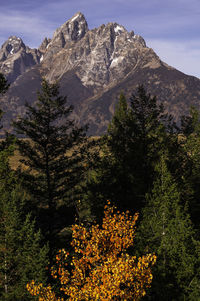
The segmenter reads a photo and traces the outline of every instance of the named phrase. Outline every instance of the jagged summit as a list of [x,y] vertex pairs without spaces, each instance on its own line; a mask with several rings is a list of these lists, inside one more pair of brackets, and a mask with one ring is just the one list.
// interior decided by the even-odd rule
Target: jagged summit
[[36,91],[40,89],[40,85],[43,77],[52,82],[59,80],[62,94],[68,96],[69,101],[74,107],[73,118],[81,124],[90,123],[90,134],[99,135],[105,131],[114,111],[115,105],[122,90],[128,97],[139,84],[144,84],[153,95],[157,95],[159,100],[164,102],[167,111],[177,116],[185,113],[190,105],[200,105],[199,100],[200,92],[200,80],[186,75],[162,62],[153,49],[147,47],[144,39],[133,31],[129,32],[123,25],[111,22],[89,30],[87,22],[83,14],[79,12],[54,31],[52,39],[45,38],[38,49],[30,49],[20,38],[12,36],[3,44],[0,50],[0,72],[4,73],[9,81],[13,83],[6,94],[1,99],[1,107],[7,114],[4,118],[4,129],[10,129],[10,119],[15,119],[18,115],[23,116],[25,111],[24,102],[34,103],[36,97]]
[[48,46],[51,41],[51,39],[46,37],[45,37],[38,49],[41,53],[44,53],[46,50]]
[[67,21],[60,27],[56,30],[54,34],[52,40],[52,44],[57,37],[61,35],[63,40],[63,44],[64,44],[68,41],[76,41],[81,39],[85,34],[88,30],[88,25],[86,20],[83,14],[79,12],[72,17],[72,18]]
[[46,51],[40,61],[49,67],[49,72],[46,78],[51,81],[61,78],[63,74],[72,69],[76,68],[76,74],[85,87],[94,87],[96,91],[101,89],[116,81],[116,74],[117,76],[117,80],[122,79],[137,64],[138,51],[145,51],[146,44],[143,38],[138,35],[135,35],[133,31],[129,32],[125,29],[125,27],[116,23],[112,23],[104,24],[97,28],[90,30],[88,28],[87,22],[83,14],[78,12],[61,26],[55,32],[51,41],[46,47]]
[[10,36],[6,42],[2,45],[0,52],[0,62],[3,61],[4,61],[9,57],[18,52],[22,49],[25,49],[26,46],[24,44],[21,38],[14,36]]
[[[125,27],[117,23],[110,22],[110,23],[101,25],[100,27],[89,30],[85,17],[81,12],[77,12],[76,14],[55,30],[52,39],[45,38],[40,46],[37,50],[32,50],[26,46],[20,38],[14,37],[10,37],[8,41],[2,46],[8,52],[2,51],[0,54],[5,63],[4,65],[10,66],[10,61],[6,60],[14,53],[23,53],[22,59],[25,57],[24,53],[36,53],[33,60],[26,65],[31,66],[38,63],[47,67],[48,71],[46,77],[49,81],[53,81],[59,79],[67,72],[76,68],[76,74],[84,86],[94,88],[96,91],[115,83],[117,81],[121,80],[137,66],[139,59],[140,65],[159,66],[160,62],[153,51],[149,51],[144,40],[141,36],[135,34],[134,31],[128,32]],[[151,56],[151,62],[147,59],[141,60],[148,52]],[[23,72],[18,70],[11,78],[14,79]],[[5,74],[9,74],[10,71],[4,68]]]
[[86,20],[83,14],[79,12],[78,12],[70,19],[58,28],[56,30],[53,35],[51,42],[48,45],[48,50],[44,57],[44,60],[51,60],[52,56],[53,56],[61,50],[66,47],[72,42],[76,42],[80,40],[84,37],[88,30],[88,25]]
[[79,11],[80,12],[78,12],[71,17],[67,22],[74,22],[74,21],[87,23],[86,19],[84,15],[84,14]]
[[3,44],[0,50],[0,69],[2,73],[6,75],[7,79],[11,82],[13,82],[17,77],[23,73],[30,67],[38,63],[40,58],[40,54],[38,50],[29,48],[29,47],[25,45],[21,38],[14,36],[10,36],[7,41]]

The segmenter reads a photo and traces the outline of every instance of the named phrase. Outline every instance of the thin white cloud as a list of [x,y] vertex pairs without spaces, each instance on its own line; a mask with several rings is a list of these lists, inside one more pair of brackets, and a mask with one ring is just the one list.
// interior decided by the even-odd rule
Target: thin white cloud
[[11,12],[7,13],[7,14],[0,12],[0,28],[4,28],[3,33],[3,35],[1,31],[0,40],[0,44],[4,44],[2,43],[11,35],[15,35],[20,37],[25,40],[24,42],[30,46],[37,47],[38,43],[41,39],[41,37],[52,35],[52,33],[55,29],[55,24],[49,20],[50,21],[44,20],[41,17],[31,13],[23,13],[19,12],[15,13]]

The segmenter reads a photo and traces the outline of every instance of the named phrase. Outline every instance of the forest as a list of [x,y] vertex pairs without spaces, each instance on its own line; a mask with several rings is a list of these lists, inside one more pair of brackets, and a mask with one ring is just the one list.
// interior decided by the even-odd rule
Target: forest
[[[123,92],[119,97],[114,115],[105,134],[100,137],[88,137],[87,132],[89,125],[78,126],[71,116],[73,108],[68,102],[67,96],[59,95],[59,83],[50,83],[43,78],[41,90],[33,107],[26,102],[26,115],[12,121],[13,134],[6,133],[0,144],[0,300],[10,301],[37,300],[41,301],[82,300],[195,300],[200,300],[200,112],[192,106],[189,114],[181,117],[178,125],[174,122],[172,116],[166,113],[164,107],[155,96],[148,94],[143,85],[139,85],[128,100]],[[4,76],[0,73],[0,98],[10,88]],[[11,163],[17,152],[20,161],[15,169]],[[0,115],[2,128],[4,111]]]

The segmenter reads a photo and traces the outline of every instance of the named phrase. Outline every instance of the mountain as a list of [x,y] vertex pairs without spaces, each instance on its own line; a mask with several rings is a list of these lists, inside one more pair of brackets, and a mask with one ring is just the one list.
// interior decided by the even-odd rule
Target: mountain
[[27,69],[39,63],[40,61],[40,54],[38,50],[36,49],[31,49],[23,43],[22,39],[18,37],[14,36],[10,36],[8,40],[3,44],[0,50],[0,69],[2,73],[6,75],[9,82],[11,82],[15,81],[17,77],[24,73]]
[[51,82],[59,80],[61,93],[68,96],[69,103],[74,105],[73,116],[79,124],[90,123],[89,134],[99,135],[105,132],[113,113],[121,91],[128,97],[134,92],[138,84],[144,84],[148,92],[157,95],[159,101],[163,102],[167,112],[172,113],[176,121],[179,116],[188,112],[190,106],[194,105],[200,108],[200,79],[186,75],[163,62],[151,48],[147,47],[144,39],[132,31],[128,32],[123,26],[116,23],[111,23],[89,30],[87,22],[83,14],[79,12],[54,32],[52,39],[46,37],[38,49],[31,49],[22,42],[21,38],[11,37],[2,45],[0,52],[0,72],[4,73],[12,84],[8,92],[1,100],[1,108],[6,112],[4,116],[4,128],[11,130],[10,120],[25,114],[24,101],[34,104],[36,97],[36,92],[40,89],[42,76]]

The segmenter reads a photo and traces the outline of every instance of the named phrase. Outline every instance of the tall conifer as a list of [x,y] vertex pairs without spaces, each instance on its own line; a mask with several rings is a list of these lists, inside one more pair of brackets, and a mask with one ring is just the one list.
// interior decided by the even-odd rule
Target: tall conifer
[[[27,188],[38,202],[41,208],[46,212],[46,216],[41,217],[44,224],[44,230],[50,243],[51,254],[55,244],[55,234],[63,218],[56,212],[59,206],[67,205],[73,205],[77,197],[74,189],[82,180],[84,176],[83,155],[84,142],[86,137],[86,133],[87,127],[77,127],[70,116],[73,110],[72,106],[67,105],[67,97],[64,97],[59,94],[59,85],[56,83],[51,84],[44,79],[42,83],[42,90],[38,94],[38,98],[34,106],[26,104],[27,112],[26,116],[13,123],[18,134],[30,139],[22,139],[18,140],[19,151],[23,158],[22,162],[27,169],[24,173],[24,181]],[[61,209],[60,213],[64,212]],[[52,259],[52,254],[49,255]]]
[[191,107],[189,116],[182,116],[182,124],[181,131],[183,135],[182,140],[182,145],[185,152],[186,161],[182,175],[185,183],[185,189],[183,193],[188,196],[189,204],[189,208],[191,215],[193,221],[196,227],[200,230],[200,218],[199,220],[200,212],[200,153],[200,113],[195,107]]
[[48,264],[48,247],[43,244],[40,231],[36,229],[34,220],[32,218],[30,213],[28,213],[28,199],[26,195],[23,191],[18,178],[9,166],[9,157],[13,150],[13,146],[11,145],[6,149],[0,151],[0,299],[3,300],[15,301],[32,300],[26,291],[26,283],[36,276],[38,281],[42,280],[46,282],[46,271],[45,269]]
[[181,207],[180,197],[180,193],[176,184],[168,170],[164,157],[162,157],[160,162],[157,166],[158,176],[153,187],[152,193],[147,195],[147,204],[142,212],[142,219],[138,229],[137,239],[139,247],[147,252],[155,252],[157,256],[157,264],[154,270],[154,278],[151,292],[149,296],[149,300],[198,300],[200,296],[199,286],[200,282],[199,266],[200,262],[198,254],[200,250],[200,242],[194,239],[196,235],[194,230],[186,207]]
[[170,131],[174,131],[170,117],[164,114],[164,107],[157,102],[157,98],[147,94],[143,86],[139,86],[135,95],[134,93],[128,102],[123,94],[121,94],[112,120],[108,128],[108,132],[103,139],[104,143],[101,156],[97,167],[95,176],[91,179],[89,185],[91,194],[95,200],[100,199],[100,204],[102,199],[110,199],[119,203],[117,205],[123,209],[132,209],[135,211],[139,210],[145,205],[145,195],[151,188],[156,173],[154,168],[159,159],[163,149],[169,146]]

